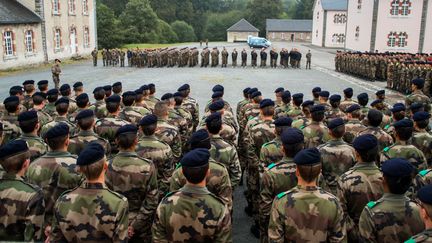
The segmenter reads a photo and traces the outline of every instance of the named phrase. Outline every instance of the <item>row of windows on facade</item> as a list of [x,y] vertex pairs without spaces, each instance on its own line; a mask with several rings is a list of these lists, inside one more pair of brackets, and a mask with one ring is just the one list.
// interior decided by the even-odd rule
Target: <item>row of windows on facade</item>
[[[8,30],[3,33],[4,51],[4,56],[15,56],[17,49],[15,43],[16,39],[15,38],[15,32]],[[28,54],[32,54],[36,52],[35,40],[34,31],[32,30],[27,30],[24,35],[24,39],[25,53]],[[62,33],[60,28],[54,30],[54,51],[56,52],[61,51],[62,45]],[[83,44],[84,48],[90,47],[90,35],[89,28],[85,26],[83,34]],[[70,37],[74,37],[75,44],[77,44],[77,33],[75,28],[73,28],[70,33]]]
[[[390,3],[390,14],[394,16],[398,16],[399,15],[403,16],[407,16],[412,13],[411,12],[412,3],[411,0],[391,0]],[[361,10],[362,6],[362,0],[357,0],[357,9],[360,10]]]
[[[288,38],[290,38],[292,41],[295,37],[295,34],[293,33],[288,33],[288,36],[284,35],[287,33],[280,33],[280,39],[285,40]],[[275,32],[272,32],[271,38],[273,39],[277,38]],[[303,39],[304,35],[304,33],[299,33],[298,35],[297,33],[297,37],[299,34],[300,38],[298,39]],[[306,37],[308,38],[307,35]]]
[[347,22],[347,18],[346,14],[335,14],[334,17],[334,23],[339,24],[337,23],[341,23],[343,24]]
[[[61,3],[60,5],[61,0],[52,0],[52,13],[55,15],[60,15],[61,11]],[[68,0],[68,13],[72,15],[76,14],[76,0]],[[88,0],[80,0],[82,3],[82,13],[87,16],[89,8],[88,7]]]
[[[407,42],[408,36],[406,32],[390,32],[387,37],[388,38],[387,45],[387,46],[392,47],[405,47],[407,46]],[[355,32],[355,36],[356,40],[359,40],[360,34],[360,28],[361,27],[357,26]]]

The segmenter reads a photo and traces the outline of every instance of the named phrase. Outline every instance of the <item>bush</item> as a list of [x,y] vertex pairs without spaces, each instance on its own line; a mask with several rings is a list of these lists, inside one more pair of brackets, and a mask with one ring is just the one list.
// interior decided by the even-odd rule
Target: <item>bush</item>
[[196,38],[194,30],[192,26],[183,21],[176,21],[170,24],[172,29],[176,34],[179,42],[191,42],[196,41]]
[[159,19],[158,22],[158,29],[159,43],[173,43],[178,42],[178,37],[176,33],[170,25],[164,21]]

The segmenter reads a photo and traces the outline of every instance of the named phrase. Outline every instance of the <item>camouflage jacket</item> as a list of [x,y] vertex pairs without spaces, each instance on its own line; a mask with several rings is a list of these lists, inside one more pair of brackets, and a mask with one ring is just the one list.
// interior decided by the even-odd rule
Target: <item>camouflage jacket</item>
[[355,149],[346,143],[341,139],[333,139],[328,142],[318,147],[321,153],[322,171],[323,176],[326,182],[327,187],[331,190],[331,193],[335,195],[337,187],[337,183],[339,176],[349,170],[355,163]]
[[357,134],[357,136],[365,135],[366,134],[370,134],[374,135],[377,139],[379,144],[379,149],[381,150],[393,144],[393,139],[390,135],[386,133],[379,127],[372,127],[370,126],[365,129]]
[[358,163],[349,170],[340,176],[338,180],[337,196],[339,198],[344,211],[347,226],[348,240],[354,242],[358,242],[359,239],[358,224],[360,216],[364,208],[369,201],[375,201],[382,197],[383,193],[383,177],[381,171],[373,161],[369,163]]
[[394,144],[388,147],[384,148],[384,149],[381,154],[380,159],[382,163],[386,160],[394,158],[402,158],[407,160],[412,163],[412,164],[417,170],[418,171],[426,169],[428,167],[426,159],[423,153],[419,149],[412,145],[407,144],[407,142],[399,141]]
[[91,130],[89,131],[80,131],[77,135],[73,136],[70,138],[70,142],[68,147],[68,151],[73,154],[78,155],[79,155],[84,148],[90,143],[95,142],[103,146],[105,150],[107,156],[109,156],[111,152],[110,143],[105,139],[99,136]]
[[221,242],[232,243],[232,229],[230,212],[222,200],[211,193],[207,189],[187,184],[179,190],[169,195],[162,200],[157,209],[155,218],[152,230],[154,243],[165,242]]
[[69,114],[68,119],[70,122],[75,124],[77,121],[76,122],[76,117],[81,111],[89,109],[90,110],[91,110],[95,111],[95,107],[93,105],[85,108],[80,108],[78,107],[73,113]]
[[290,112],[292,108],[290,104],[287,104],[283,103],[281,104],[275,108],[274,117],[276,119],[280,117],[288,117],[288,113]]
[[22,101],[22,105],[28,110],[32,108],[33,108],[34,104],[33,102],[32,95],[30,94],[26,94],[25,93],[24,98]]
[[293,106],[286,114],[286,115],[294,120],[298,119],[299,117],[303,117],[304,115],[304,114],[301,107],[299,107]]
[[189,129],[188,125],[187,120],[178,113],[173,109],[171,110],[169,110],[169,116],[167,122],[171,125],[177,128],[180,134],[183,145],[186,144],[189,138],[190,134],[188,133]]
[[248,138],[246,142],[248,147],[247,155],[249,159],[249,169],[257,172],[258,174],[260,152],[262,145],[271,141],[275,138],[274,129],[275,127],[272,120],[261,120],[251,127],[248,134]]
[[194,125],[194,129],[195,128],[198,126],[199,122],[199,107],[198,102],[194,99],[190,97],[185,97],[182,104],[182,107],[188,111],[189,111],[192,116]]
[[162,141],[166,143],[171,147],[173,155],[175,160],[178,160],[182,155],[182,148],[181,137],[178,128],[171,125],[166,121],[161,119],[158,119],[157,125],[157,129],[155,133],[155,136]]
[[56,110],[55,102],[51,103],[46,104],[44,108],[43,107],[43,111],[49,115],[54,119],[58,114]]
[[407,108],[412,105],[410,104],[416,103],[420,103],[424,105],[425,111],[428,111],[428,113],[431,109],[430,104],[431,106],[431,102],[429,97],[425,95],[422,91],[419,90],[415,91],[406,97],[405,102]]
[[236,111],[236,115],[237,121],[239,121],[241,109],[248,103],[249,103],[249,100],[247,99],[243,99],[243,100],[237,103]]
[[46,154],[48,150],[48,146],[47,145],[42,138],[39,137],[31,134],[23,134],[16,140],[22,140],[27,142],[28,144],[31,155],[30,160],[33,161],[42,156]]
[[331,121],[333,119],[338,118],[342,118],[346,115],[338,108],[334,108],[332,107],[329,111],[325,113],[325,115],[327,123]]
[[370,109],[369,107],[361,107],[360,112],[361,112],[360,119],[361,121],[365,119],[366,118],[367,118],[368,113]]
[[413,189],[414,197],[420,188],[421,189],[424,186],[432,184],[432,169],[427,169],[419,172],[415,177],[413,181]]
[[95,108],[94,112],[95,112],[96,117],[99,119],[106,118],[108,116],[108,112],[106,108],[106,104],[104,100],[99,100],[101,101],[96,101],[93,105]]
[[89,183],[85,182],[79,187],[63,194],[56,203],[54,211],[54,220],[50,237],[51,242],[85,242],[90,240],[93,242],[127,242],[128,232],[128,203],[127,198],[108,189],[104,184],[96,183]]
[[414,132],[412,137],[411,140],[411,144],[423,152],[429,165],[431,165],[432,163],[432,135],[429,133],[425,131],[420,131],[422,132]]
[[146,100],[146,104],[148,104],[148,107],[152,110],[154,110],[155,104],[159,101],[161,101],[153,95],[150,95]]
[[426,230],[412,237],[406,241],[404,242],[407,243],[412,243],[421,242],[428,243],[432,242],[432,229],[426,229]]
[[305,144],[305,148],[309,148],[316,147],[326,142],[330,139],[329,132],[328,128],[321,122],[316,122],[312,121],[309,125],[303,128],[302,131],[304,135]]
[[222,137],[218,135],[211,135],[211,149],[209,150],[212,158],[217,161],[223,164],[228,170],[232,186],[235,187],[238,185],[242,172],[240,165],[239,159],[236,148],[232,145],[222,139]]
[[[223,100],[224,104],[224,110],[230,112],[232,114],[234,114],[231,106],[227,101]],[[213,100],[209,100],[206,105],[205,110],[204,110],[206,113],[210,111],[209,109],[209,105],[213,103]]]
[[350,144],[352,144],[357,134],[361,131],[365,130],[366,128],[360,121],[356,119],[351,119],[353,120],[349,120],[345,125],[345,133],[343,137],[344,141]]
[[109,141],[111,149],[111,154],[116,154],[118,151],[118,147],[115,141],[115,136],[118,129],[123,126],[126,125],[130,124],[130,123],[122,119],[115,117],[114,116],[110,114],[105,118],[103,118],[97,121],[95,127],[95,132],[101,137]]
[[153,218],[153,214],[157,206],[158,202],[157,173],[155,167],[151,161],[138,156],[135,152],[121,152],[109,160],[109,165],[106,174],[105,182],[110,189],[125,196],[128,200],[129,206],[129,223],[137,234],[142,234],[141,238],[148,240],[151,240],[151,226]]
[[18,123],[17,118],[15,120],[14,116],[5,116],[4,114],[0,120],[0,121],[3,125],[3,140],[2,144],[5,144],[12,140],[16,139],[17,138],[21,135],[22,132],[20,128]]
[[359,221],[360,242],[402,242],[410,237],[423,231],[424,229],[424,224],[420,215],[420,206],[412,201],[404,195],[399,195],[386,193],[377,201],[373,201],[369,202],[362,212]]
[[184,108],[180,106],[175,106],[174,111],[182,117],[186,119],[187,124],[188,128],[188,133],[189,135],[192,134],[193,130],[193,118],[190,112]]
[[37,241],[42,239],[44,216],[45,209],[43,191],[38,187],[24,181],[24,179],[14,174],[5,173],[0,175],[0,213],[1,217],[0,228],[0,240],[15,241]]
[[37,110],[33,108],[33,109],[29,110],[31,111],[33,110],[37,111],[38,119],[39,123],[42,125],[46,124],[53,121],[54,120],[48,113],[43,110]]
[[135,125],[139,124],[140,120],[146,115],[141,114],[138,110],[131,106],[127,107],[124,107],[122,111],[120,112],[118,117],[123,120]]
[[42,126],[41,130],[40,131],[40,135],[43,139],[45,136],[45,135],[48,131],[50,129],[54,127],[59,123],[62,122],[68,125],[69,127],[69,132],[70,136],[72,136],[77,132],[77,128],[75,124],[70,122],[66,117],[63,117],[57,116],[53,121]]
[[357,102],[356,102],[351,99],[346,99],[340,103],[339,107],[342,112],[345,112],[347,108],[351,106],[352,105],[357,104]]
[[346,242],[346,229],[343,217],[343,211],[339,201],[336,197],[318,187],[307,187],[297,186],[286,192],[279,194],[275,199],[273,203],[270,215],[268,234],[269,240],[271,242]]
[[299,117],[298,119],[293,121],[292,126],[294,128],[300,129],[301,130],[305,128],[306,126],[310,125],[312,121],[311,120],[310,118],[304,117]]
[[271,141],[263,144],[260,151],[260,159],[259,170],[261,175],[263,173],[265,168],[271,164],[280,161],[284,156],[284,154],[282,150],[283,145],[280,137],[278,136]]

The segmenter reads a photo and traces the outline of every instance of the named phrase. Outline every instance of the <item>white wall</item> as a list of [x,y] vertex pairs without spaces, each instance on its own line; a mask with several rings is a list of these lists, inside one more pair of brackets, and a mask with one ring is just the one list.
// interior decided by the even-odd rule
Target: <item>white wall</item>
[[425,53],[432,53],[432,1],[429,1],[427,13],[427,18],[425,32],[425,38],[424,42],[423,51]]
[[[349,49],[359,51],[370,51],[370,44],[372,23],[373,9],[373,4],[374,0],[362,0],[361,10],[357,8],[357,1],[353,1],[349,0],[348,3],[348,19],[346,32],[346,48]],[[355,35],[357,25],[360,29],[359,36],[357,39]]]
[[333,35],[336,34],[345,34],[346,28],[346,23],[334,23],[334,16],[338,14],[345,14],[346,16],[346,11],[327,11],[327,18],[325,44],[326,47],[340,47],[338,48],[344,47],[344,43],[334,43],[333,40]]
[[321,1],[317,0],[313,12],[313,19],[312,38],[312,44],[318,46],[322,46],[322,39],[324,24],[324,12],[322,8]]

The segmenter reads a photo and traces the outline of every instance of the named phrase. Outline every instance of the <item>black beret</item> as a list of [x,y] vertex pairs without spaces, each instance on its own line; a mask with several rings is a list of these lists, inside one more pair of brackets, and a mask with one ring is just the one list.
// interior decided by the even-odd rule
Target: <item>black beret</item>
[[83,83],[79,81],[75,83],[74,82],[73,88],[76,88],[83,87]]
[[205,122],[207,123],[211,123],[213,121],[217,120],[221,120],[222,118],[222,117],[220,112],[215,112],[211,114],[206,118]]
[[69,134],[69,127],[66,123],[62,122],[60,122],[46,132],[45,137],[46,139],[50,139],[60,137],[65,136]]
[[129,124],[127,125],[125,125],[119,128],[116,133],[116,137],[117,137],[124,134],[137,134],[138,130],[137,126]]
[[210,137],[208,131],[204,129],[199,129],[201,130],[198,130],[192,134],[189,140],[190,145],[193,147],[203,141],[210,139]]
[[364,100],[368,99],[368,94],[366,93],[362,93],[358,95],[357,98],[359,100]]
[[85,118],[94,117],[95,115],[94,111],[89,109],[85,109],[87,110],[83,110],[79,112],[75,118],[76,120],[80,120]]
[[93,92],[93,94],[94,94],[101,91],[102,89],[103,91],[103,87],[96,87]]
[[220,91],[218,92],[224,92],[224,87],[223,86],[218,84],[219,85],[215,85],[212,90],[214,92]]
[[305,100],[302,104],[303,107],[312,106],[314,105],[314,101],[308,100],[306,102]]
[[33,80],[25,80],[23,83],[23,85],[34,85],[35,81]]
[[123,98],[131,96],[134,97],[136,96],[136,92],[132,91],[127,91],[126,93],[125,91],[122,95]]
[[416,103],[410,104],[412,105],[408,108],[411,110],[415,110],[420,109],[424,107],[422,103],[414,102]]
[[383,101],[380,99],[376,99],[378,100],[375,100],[370,104],[372,107],[382,103]]
[[251,88],[248,87],[243,90],[243,94],[248,94],[248,93]]
[[55,102],[55,106],[59,105],[60,104],[68,104],[70,103],[69,99],[65,98],[66,97],[62,97]]
[[99,161],[105,158],[105,151],[103,147],[103,146],[96,142],[91,142],[93,143],[88,144],[86,148],[82,151],[77,159],[77,165],[79,166],[83,166],[90,165]]
[[334,118],[336,119],[331,119],[331,120],[328,124],[328,128],[331,130],[336,128],[345,124],[343,119],[341,118]]
[[7,97],[4,101],[3,104],[13,103],[14,102],[19,103],[19,97],[15,96],[9,96],[11,97]]
[[380,95],[385,95],[385,90],[380,90],[376,92],[375,95],[379,96]]
[[423,86],[425,82],[424,79],[418,78],[416,79],[414,79],[410,82],[413,84],[417,86]]
[[273,123],[274,123],[276,127],[291,126],[293,121],[293,119],[289,117],[280,117],[276,119]]
[[352,104],[354,105],[349,106],[346,110],[347,113],[351,113],[357,110],[360,110],[361,109],[360,105],[356,104]]
[[252,95],[253,93],[258,91],[258,89],[256,88],[251,88],[248,92],[249,95]]
[[180,91],[178,92],[188,90],[190,89],[190,85],[188,84],[183,84],[183,85],[179,87],[177,91]]
[[143,91],[142,88],[138,88],[140,89],[137,89],[134,91],[136,95],[143,95]]
[[69,84],[64,84],[60,87],[60,91],[66,91],[71,89]]
[[273,101],[270,99],[263,99],[260,103],[260,109],[270,106],[274,106],[275,105],[274,101]]
[[355,139],[353,142],[353,147],[358,151],[367,151],[372,149],[378,146],[378,141],[376,137],[374,135],[370,134],[364,134],[366,135],[361,135],[356,138]]
[[255,92],[251,94],[251,98],[256,98],[254,97],[262,96],[262,93],[259,91],[255,91]]
[[149,90],[150,89],[148,85],[142,85],[140,88],[142,91]]
[[209,161],[210,155],[208,149],[201,148],[197,148],[184,155],[180,162],[183,167],[199,167],[207,165]]
[[88,102],[89,98],[89,97],[87,93],[83,93],[81,94],[76,97],[76,101],[78,102],[82,101],[80,102],[83,102],[87,100]]
[[396,103],[391,110],[392,113],[400,112],[401,111],[405,111],[406,109],[405,105],[401,103]]
[[341,96],[336,94],[334,94],[330,96],[329,100],[332,102],[337,102],[341,101]]
[[0,148],[0,159],[4,159],[23,153],[29,151],[29,147],[26,141],[22,140],[15,140],[8,142],[8,143]]
[[48,95],[42,92],[36,92],[31,96],[34,97],[39,96],[45,99],[46,99],[47,96]]
[[106,91],[111,91],[112,90],[112,86],[110,85],[106,85],[102,87],[104,88],[103,89]]
[[314,93],[319,92],[321,92],[321,88],[320,87],[316,87],[312,89],[313,94]]
[[427,112],[423,111],[418,111],[420,112],[416,112],[413,116],[413,120],[416,121],[421,121],[430,119],[431,115]]
[[56,95],[60,94],[59,93],[58,89],[50,89],[47,93],[48,96]]
[[118,95],[113,95],[107,98],[106,99],[106,103],[120,103],[121,101],[121,97]]
[[155,84],[151,83],[149,84],[148,85],[149,89],[152,89],[156,87]]
[[22,93],[23,91],[23,87],[21,86],[12,86],[9,91],[11,93]]
[[48,80],[41,80],[36,84],[39,86],[43,85],[47,85],[49,83]]
[[348,95],[352,95],[353,93],[353,89],[349,87],[350,88],[347,88],[343,90],[344,94]]
[[323,105],[314,105],[310,110],[310,112],[314,113],[313,112],[325,111],[325,106]]
[[398,121],[393,123],[393,126],[396,128],[409,127],[413,127],[413,125],[414,125],[412,120],[404,118],[404,119]]
[[34,121],[38,120],[38,115],[36,110],[33,110],[29,111],[23,112],[19,114],[18,119],[19,122],[32,121],[32,120]]
[[308,148],[299,152],[294,158],[294,162],[298,165],[313,165],[317,164],[321,162],[320,157],[320,151],[316,148]]
[[156,115],[150,114],[142,118],[139,124],[140,126],[144,126],[151,125],[157,123],[158,119]]
[[175,92],[173,95],[173,97],[183,97],[181,93],[179,92]]
[[297,94],[293,94],[292,97],[294,100],[298,100],[303,99],[304,95],[301,93],[295,93]]
[[219,98],[223,97],[223,92],[217,91],[213,93],[211,97],[213,99]]
[[417,196],[419,200],[423,203],[431,205],[432,203],[432,185],[425,185],[418,191]]
[[218,100],[214,102],[212,102],[209,106],[209,110],[212,111],[218,111],[223,109],[225,105],[224,101],[222,100]]
[[304,141],[304,137],[303,132],[296,128],[288,128],[284,130],[281,135],[281,140],[283,144],[292,144],[303,143]]
[[384,176],[394,177],[398,178],[399,177],[403,177],[408,176],[412,174],[414,170],[414,168],[411,164],[411,163],[404,159],[399,158],[395,158],[383,162],[382,165],[381,169],[383,173]]
[[328,91],[321,91],[319,94],[319,96],[327,98],[331,95],[330,94]]
[[114,87],[118,87],[122,86],[122,83],[120,82],[116,82],[111,86]]
[[282,93],[281,98],[283,99],[287,99],[291,97],[291,95],[290,91],[286,90]]
[[278,88],[273,92],[276,93],[283,92],[284,90],[284,88],[280,87]]

